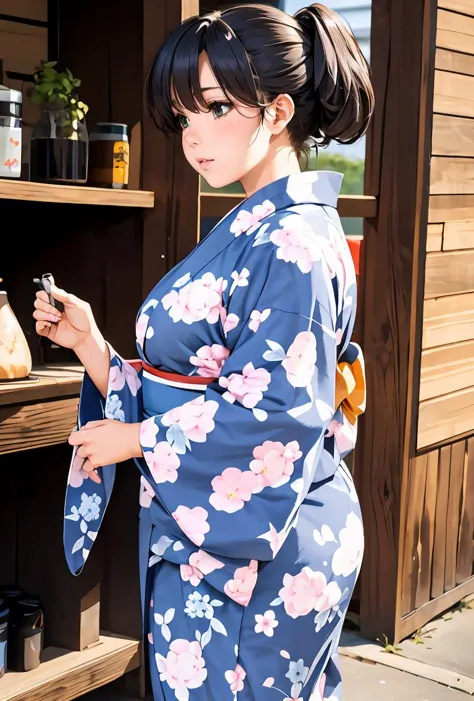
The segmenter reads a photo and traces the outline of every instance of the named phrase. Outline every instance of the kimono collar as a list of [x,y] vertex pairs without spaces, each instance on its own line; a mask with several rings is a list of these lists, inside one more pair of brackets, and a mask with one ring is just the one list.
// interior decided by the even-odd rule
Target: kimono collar
[[284,208],[292,205],[310,203],[336,207],[344,174],[333,171],[320,171],[306,171],[283,177],[258,190],[239,204],[229,215],[235,214],[241,208],[247,210],[262,204],[268,199],[276,205],[276,209]]

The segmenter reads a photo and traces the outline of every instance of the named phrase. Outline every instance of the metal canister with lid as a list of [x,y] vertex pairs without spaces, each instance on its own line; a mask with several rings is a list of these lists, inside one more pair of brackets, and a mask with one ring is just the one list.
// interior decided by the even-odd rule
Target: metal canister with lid
[[101,187],[120,189],[127,187],[129,172],[129,142],[126,124],[109,122],[98,122],[90,132],[89,139],[89,165],[88,184]]
[[22,134],[22,92],[2,85],[0,85],[0,177],[15,178],[19,178],[21,174]]

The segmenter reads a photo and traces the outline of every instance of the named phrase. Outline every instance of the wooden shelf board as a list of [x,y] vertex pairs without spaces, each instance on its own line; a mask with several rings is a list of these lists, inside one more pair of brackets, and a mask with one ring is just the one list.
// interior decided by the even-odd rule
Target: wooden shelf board
[[73,651],[50,647],[45,649],[42,663],[34,670],[24,673],[7,672],[0,682],[0,701],[69,701],[110,682],[139,666],[139,641],[125,638],[102,635],[98,642],[82,651]]
[[0,406],[11,405],[69,396],[79,396],[85,369],[79,364],[65,364],[63,365],[52,365],[34,366],[31,373],[32,377],[40,377],[39,381],[30,384],[19,381],[0,382]]
[[150,191],[132,190],[118,190],[85,186],[60,185],[37,183],[27,181],[0,179],[0,199],[42,202],[75,204],[130,207],[149,208],[154,208],[154,193]]
[[[354,217],[373,218],[377,216],[377,198],[374,196],[362,195],[340,195],[338,201],[337,208],[338,212],[341,217]],[[200,196],[201,216],[223,217],[241,202],[245,197],[241,194],[229,194],[209,192],[201,192]]]

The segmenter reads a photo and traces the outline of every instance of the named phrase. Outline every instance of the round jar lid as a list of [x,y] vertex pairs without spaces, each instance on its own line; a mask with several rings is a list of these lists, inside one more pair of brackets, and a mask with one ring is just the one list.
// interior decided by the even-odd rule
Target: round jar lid
[[21,104],[22,102],[22,94],[20,91],[10,88],[6,86],[0,85],[0,102],[5,102]]
[[127,124],[108,122],[97,122],[91,130],[91,134],[112,134],[123,137],[127,135]]

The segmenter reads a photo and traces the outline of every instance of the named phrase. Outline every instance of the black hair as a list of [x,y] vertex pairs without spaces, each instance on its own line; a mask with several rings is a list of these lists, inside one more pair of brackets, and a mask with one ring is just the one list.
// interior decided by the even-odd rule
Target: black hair
[[326,147],[332,140],[349,145],[359,139],[367,130],[374,107],[374,93],[370,77],[370,68],[353,35],[338,14],[321,4],[316,3],[297,12],[293,17],[281,10],[262,4],[232,5],[222,10],[189,18],[170,33],[156,55],[147,77],[146,90],[148,110],[158,128],[165,133],[180,132],[181,128],[172,108],[172,95],[179,106],[193,112],[209,109],[199,83],[199,56],[206,51],[212,71],[227,99],[260,108],[262,112],[280,94],[289,94],[295,103],[295,115],[287,125],[292,145],[299,154],[306,151],[309,140]]

